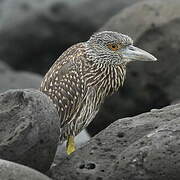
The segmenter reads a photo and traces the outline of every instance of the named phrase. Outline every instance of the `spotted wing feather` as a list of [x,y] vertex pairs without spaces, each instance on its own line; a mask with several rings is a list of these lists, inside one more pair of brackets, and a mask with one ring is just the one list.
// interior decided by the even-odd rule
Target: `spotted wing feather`
[[74,114],[78,111],[87,92],[85,86],[81,67],[84,59],[85,58],[84,53],[84,48],[82,43],[75,45],[70,48],[61,55],[48,72],[45,77],[41,85],[41,91],[42,91],[50,97],[55,105],[57,107],[60,118],[60,127],[63,127],[67,125],[71,121]]

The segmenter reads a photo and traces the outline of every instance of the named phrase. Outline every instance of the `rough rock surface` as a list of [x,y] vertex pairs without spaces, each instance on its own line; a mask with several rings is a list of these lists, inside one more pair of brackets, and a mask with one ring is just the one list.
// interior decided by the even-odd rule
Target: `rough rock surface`
[[59,134],[59,130],[58,126],[59,122],[58,114],[54,106],[49,98],[38,90],[28,89],[22,90],[10,90],[0,94],[0,158],[4,159],[25,165],[31,167],[40,171],[44,172],[48,170],[54,158],[55,152],[56,152]]
[[98,132],[92,127],[97,127],[97,129],[101,130],[109,123],[119,118],[131,116],[146,112],[153,108],[158,108],[163,107],[180,98],[180,53],[179,49],[180,45],[180,38],[179,34],[180,24],[180,0],[153,0],[139,3],[125,9],[120,13],[113,17],[101,30],[109,30],[118,31],[130,35],[134,40],[135,45],[150,52],[158,58],[158,62],[153,63],[151,62],[135,62],[128,65],[127,70],[127,75],[124,86],[115,96],[108,98],[101,112],[93,122],[97,124],[91,124],[88,130],[94,134]]
[[0,180],[51,180],[48,177],[40,173],[39,172],[25,166],[8,161],[0,159]]
[[34,73],[21,71],[15,71],[11,69],[8,65],[1,61],[0,62],[0,93],[1,93],[7,90],[12,89],[36,88],[36,89],[40,87],[40,84],[42,80],[42,77],[39,75]]
[[6,0],[1,3],[0,10],[1,14],[0,21],[0,45],[0,58],[7,62],[16,68],[31,71],[45,73],[60,54],[71,45],[77,42],[87,40],[91,34],[99,28],[101,24],[102,24],[119,10],[139,0],[113,0],[113,2],[108,0],[90,0],[90,2],[74,3],[78,0],[69,1],[69,3],[65,0],[27,0]]
[[180,180],[180,174],[179,170],[180,166],[180,155],[179,151],[180,147],[180,104],[172,105],[159,110],[155,109],[150,112],[133,117],[121,119],[115,122],[90,140],[86,145],[79,149],[70,156],[62,161],[56,166],[51,168],[51,177],[57,180],[72,180],[70,179],[78,180],[82,180],[86,179],[91,180],[120,180],[118,179],[128,180]]

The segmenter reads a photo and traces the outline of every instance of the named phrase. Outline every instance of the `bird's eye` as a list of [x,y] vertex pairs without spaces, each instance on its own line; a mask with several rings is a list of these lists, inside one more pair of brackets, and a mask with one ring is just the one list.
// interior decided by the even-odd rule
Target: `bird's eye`
[[110,50],[115,51],[119,50],[121,47],[121,45],[117,44],[108,44],[107,46]]

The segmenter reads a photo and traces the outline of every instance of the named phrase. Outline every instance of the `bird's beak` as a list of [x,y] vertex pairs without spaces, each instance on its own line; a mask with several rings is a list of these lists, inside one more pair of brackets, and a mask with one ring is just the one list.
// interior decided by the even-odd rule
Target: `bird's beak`
[[135,60],[139,61],[137,60],[142,61],[158,61],[156,60],[158,59],[149,53],[143,50],[132,45],[131,45],[129,46],[128,46],[122,50],[121,54],[124,60],[127,61],[137,61]]

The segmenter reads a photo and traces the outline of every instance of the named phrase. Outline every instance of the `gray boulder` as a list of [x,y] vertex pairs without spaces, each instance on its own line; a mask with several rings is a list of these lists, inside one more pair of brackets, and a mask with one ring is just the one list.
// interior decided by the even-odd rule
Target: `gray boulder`
[[[103,27],[99,29],[99,31],[104,30],[110,30],[119,32],[124,33],[132,37],[135,42],[144,35],[145,36],[144,32],[145,33],[149,33],[149,30],[155,30],[155,28],[160,27],[163,25],[167,25],[176,19],[179,19],[180,15],[179,8],[180,4],[179,0],[154,0],[150,1],[143,1],[135,4],[125,9],[117,14],[108,21]],[[151,43],[155,40],[151,38],[150,43]],[[174,27],[172,27],[172,29],[177,29]],[[156,33],[158,32],[154,32],[154,34]],[[170,26],[169,29],[171,29]]]
[[[158,58],[158,62],[154,63],[149,62],[135,62],[128,65],[127,70],[127,77],[124,85],[115,96],[108,98],[101,112],[94,121],[95,124],[91,124],[89,130],[92,134],[96,134],[100,130],[104,128],[109,123],[119,118],[136,115],[148,111],[153,108],[160,108],[170,104],[180,98],[180,55],[179,51],[180,43],[180,35],[179,31],[180,27],[180,0],[153,0],[151,1],[146,1],[138,3],[124,10],[115,16],[99,30],[109,30],[118,31],[130,35],[134,40],[135,45],[150,52]],[[98,131],[93,128],[93,127],[97,127]]]
[[39,172],[25,166],[8,161],[0,159],[0,180],[51,180],[48,177],[40,173]]
[[5,62],[1,61],[0,62],[0,71],[1,73],[6,71],[11,70],[10,66],[8,66]]
[[93,180],[123,180],[171,180],[180,180],[180,174],[179,170],[180,166],[180,155],[179,151],[180,147],[180,104],[172,105],[159,110],[155,109],[150,112],[139,115],[134,117],[121,119],[115,122],[90,140],[86,145],[79,149],[70,156],[55,166],[51,170],[51,177],[56,180],[64,179],[65,180],[82,180],[86,179]]
[[55,107],[51,101],[46,95],[41,92],[37,90],[29,89],[22,90],[10,90],[0,94],[0,158],[22,164],[33,168],[38,170],[42,172],[46,172],[49,168],[54,158],[57,147],[58,140],[59,134],[59,127],[58,129],[59,121],[58,114]]
[[115,0],[111,1],[107,0],[102,0],[98,1],[92,0],[90,2],[77,0],[70,1],[62,0],[40,0],[6,0],[1,3],[0,10],[1,14],[0,19],[0,58],[7,62],[16,69],[21,69],[43,73],[47,72],[50,66],[63,51],[73,44],[82,41],[87,40],[91,34],[95,31],[114,14],[121,9],[139,0]]
[[11,69],[8,65],[1,61],[0,62],[0,93],[1,93],[7,90],[12,89],[36,88],[37,90],[40,86],[40,84],[42,80],[42,77],[39,75],[34,73],[22,71],[15,71]]

